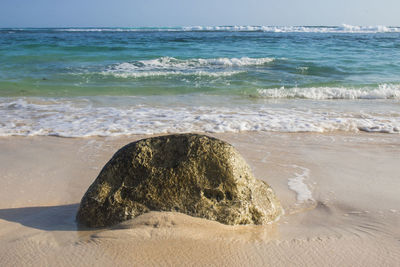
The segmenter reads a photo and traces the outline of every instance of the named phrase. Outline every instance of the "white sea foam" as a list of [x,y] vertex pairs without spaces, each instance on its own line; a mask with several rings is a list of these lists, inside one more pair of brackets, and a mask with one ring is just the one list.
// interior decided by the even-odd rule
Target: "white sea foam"
[[305,88],[285,88],[259,89],[258,92],[259,96],[265,98],[277,99],[288,98],[299,98],[320,100],[329,99],[400,99],[400,85],[386,84],[381,84],[376,89],[370,88],[365,88],[357,89],[353,88],[327,87]]
[[104,75],[110,75],[121,78],[134,77],[166,76],[175,75],[193,75],[200,76],[221,77],[234,75],[242,72],[245,70],[228,70],[226,69],[237,68],[248,66],[252,66],[263,65],[273,61],[273,58],[251,58],[247,57],[237,58],[212,58],[178,59],[171,57],[162,57],[160,58],[130,62],[125,62],[108,67],[105,71],[100,73]]
[[220,77],[226,77],[242,73],[241,71],[220,71],[216,72],[198,71],[191,71],[187,72],[179,71],[145,71],[137,72],[131,71],[133,72],[121,72],[108,70],[108,71],[101,72],[102,75],[107,75],[119,78],[143,78],[147,77],[166,76],[197,76]]
[[[132,134],[150,134],[174,132],[228,132],[251,131],[302,132],[355,131],[369,131],[389,133],[400,133],[400,114],[399,110],[388,112],[384,111],[380,112],[336,110],[335,107],[327,109],[311,109],[303,107],[294,108],[290,106],[271,106],[260,103],[234,104],[235,100],[225,96],[214,96],[172,97],[168,100],[167,96],[155,98],[149,102],[149,97],[105,97],[56,99],[42,98],[0,98],[0,136],[19,135],[31,136],[36,135],[54,135],[71,137],[90,136],[108,136]],[[213,101],[220,104],[208,104]]]
[[275,59],[269,57],[263,58],[251,58],[247,57],[237,58],[204,58],[182,59],[178,59],[171,57],[162,57],[154,59],[136,61],[134,62],[126,62],[122,63],[112,66],[112,69],[116,71],[128,71],[140,69],[150,70],[157,69],[177,69],[181,70],[205,67],[239,67],[246,66],[263,65],[267,63],[271,62]]
[[310,170],[307,168],[295,165],[291,165],[290,167],[301,170],[301,174],[300,172],[296,172],[294,173],[295,177],[291,178],[288,179],[288,185],[290,189],[296,192],[297,198],[297,203],[303,203],[307,201],[313,201],[312,193],[305,182],[305,180],[309,178]]
[[379,25],[375,26],[359,26],[344,24],[340,26],[195,26],[173,27],[161,27],[159,28],[155,27],[133,28],[76,28],[54,29],[56,31],[79,32],[129,32],[152,31],[160,32],[167,31],[217,31],[240,32],[263,32],[286,33],[296,32],[313,33],[395,33],[400,32],[400,27],[386,26]]

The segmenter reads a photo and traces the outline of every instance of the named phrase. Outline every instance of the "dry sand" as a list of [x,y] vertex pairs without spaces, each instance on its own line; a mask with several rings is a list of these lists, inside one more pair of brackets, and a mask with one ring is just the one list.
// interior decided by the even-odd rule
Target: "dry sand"
[[111,228],[95,230],[77,229],[74,218],[81,198],[102,167],[119,147],[143,136],[111,138],[6,137],[0,139],[0,266],[146,266],[150,265],[187,266],[207,265],[232,266],[400,266],[400,135],[358,133],[354,134],[317,134],[241,133],[212,135],[231,143],[239,150],[253,169],[255,176],[268,182],[281,200],[286,212],[279,222],[265,226],[228,226],[218,223],[177,213],[152,212]]

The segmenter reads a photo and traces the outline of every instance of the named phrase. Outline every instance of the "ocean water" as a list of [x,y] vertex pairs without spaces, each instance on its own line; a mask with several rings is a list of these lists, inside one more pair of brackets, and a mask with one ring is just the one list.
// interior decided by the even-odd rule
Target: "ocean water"
[[343,25],[335,27],[226,26],[212,27],[108,28],[0,29],[0,136],[21,135],[53,135],[69,137],[167,133],[172,132],[228,132],[253,131],[298,132],[365,131],[400,134],[400,27],[376,26],[364,27]]

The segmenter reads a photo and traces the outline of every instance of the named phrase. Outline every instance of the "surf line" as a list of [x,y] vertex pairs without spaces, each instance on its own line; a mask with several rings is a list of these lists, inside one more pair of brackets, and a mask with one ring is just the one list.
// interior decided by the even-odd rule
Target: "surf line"
[[296,193],[296,197],[297,201],[296,204],[301,204],[305,202],[310,201],[314,202],[315,201],[312,195],[312,193],[305,182],[306,178],[308,178],[311,171],[307,168],[296,165],[285,165],[292,167],[296,169],[300,169],[302,171],[300,172],[295,172],[294,175],[296,176],[288,179],[288,183],[289,189],[290,189]]

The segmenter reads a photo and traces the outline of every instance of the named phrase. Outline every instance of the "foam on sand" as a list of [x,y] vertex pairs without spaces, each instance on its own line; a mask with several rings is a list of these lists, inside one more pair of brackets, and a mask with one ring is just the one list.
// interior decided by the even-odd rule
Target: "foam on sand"
[[[25,136],[46,135],[53,135],[70,137],[99,136],[113,136],[133,134],[155,134],[176,132],[180,133],[191,132],[229,132],[252,131],[294,132],[327,132],[338,131],[355,132],[360,131],[391,133],[400,133],[400,113],[395,111],[377,111],[361,110],[351,107],[358,103],[348,103],[353,110],[337,110],[335,105],[329,108],[321,107],[310,109],[306,106],[310,103],[297,103],[297,107],[264,105],[263,103],[244,106],[235,103],[235,99],[224,96],[211,96],[202,98],[198,95],[179,98],[173,96],[171,100],[167,97],[163,97],[165,104],[157,102],[160,98],[132,97],[106,97],[56,98],[58,99],[29,97],[23,98],[0,98],[0,113],[1,121],[0,136],[21,135]],[[208,104],[214,101],[229,104],[217,106]],[[173,106],[168,101],[175,101]],[[193,100],[197,104],[192,106]]]
[[301,204],[307,201],[314,201],[312,194],[310,190],[305,182],[305,180],[309,178],[310,170],[307,168],[295,165],[291,165],[290,167],[301,170],[301,173],[297,172],[294,173],[295,177],[291,178],[288,179],[288,185],[290,189],[296,192],[297,197],[297,203]]

